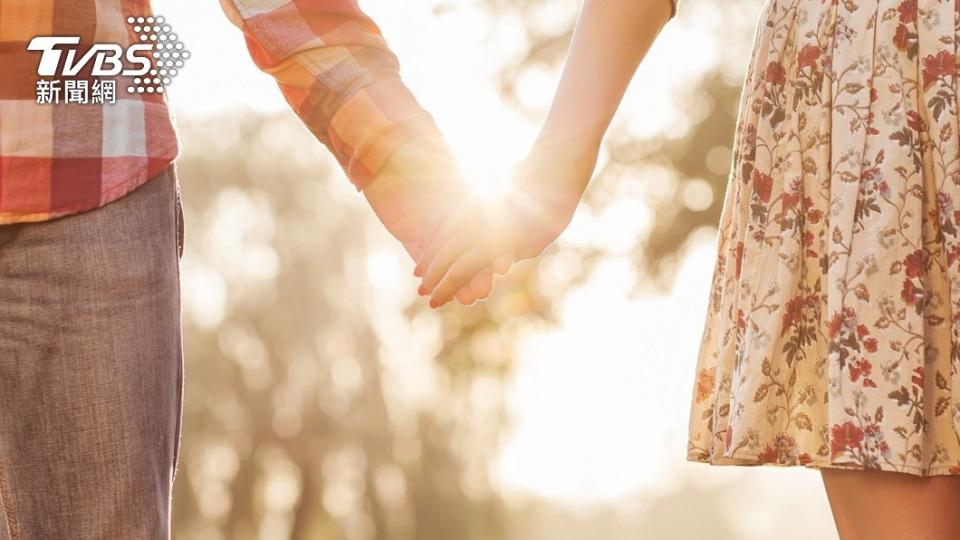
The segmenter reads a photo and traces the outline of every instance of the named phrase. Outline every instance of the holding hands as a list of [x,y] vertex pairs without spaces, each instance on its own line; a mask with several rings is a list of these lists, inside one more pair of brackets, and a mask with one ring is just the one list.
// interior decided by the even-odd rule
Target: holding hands
[[543,130],[531,153],[519,168],[512,190],[501,201],[491,202],[470,199],[448,215],[434,232],[422,240],[415,275],[422,278],[420,294],[430,296],[430,307],[440,307],[456,297],[463,304],[488,295],[493,273],[504,273],[513,262],[538,256],[568,225],[592,174],[603,136],[637,67],[662,27],[672,15],[673,2],[601,2],[588,0],[584,5],[574,32],[568,57]]
[[500,200],[487,200],[475,196],[462,177],[451,152],[438,132],[408,142],[394,153],[377,176],[363,191],[368,203],[391,234],[398,239],[417,264],[414,274],[422,279],[419,292],[430,297],[430,306],[436,308],[454,299],[466,306],[491,295],[494,274],[505,274],[513,263],[538,256],[568,225],[589,179],[596,161],[596,148],[573,143],[554,136],[543,135],[519,168],[510,191]]
[[515,176],[512,190],[499,201],[484,201],[470,195],[439,135],[422,148],[408,148],[393,156],[384,176],[364,191],[372,207],[417,263],[414,274],[422,279],[419,294],[430,297],[430,306],[436,309],[455,298],[465,306],[490,295],[494,273],[505,273],[513,262],[538,256],[568,225],[593,172],[602,138],[637,67],[666,21],[672,16],[673,2],[599,2],[590,0],[585,2],[573,35],[569,55],[541,135]]
[[[451,152],[439,132],[433,132],[407,142],[392,154],[374,180],[364,188],[363,193],[372,209],[386,228],[403,246],[414,261],[420,260],[423,244],[422,239],[430,235],[461,206],[470,196],[469,186],[464,182]],[[465,306],[488,296],[492,290],[493,270],[489,268],[478,273],[456,291],[456,296]]]
[[[557,137],[545,136],[539,140],[530,154],[519,167],[511,190],[501,199],[493,201],[473,198],[458,206],[429,237],[424,237],[414,274],[422,279],[419,294],[430,295],[430,307],[438,308],[455,298],[465,305],[489,295],[493,273],[504,274],[514,262],[539,256],[569,224],[589,180],[596,161],[596,149]],[[476,294],[463,294],[466,287]]]

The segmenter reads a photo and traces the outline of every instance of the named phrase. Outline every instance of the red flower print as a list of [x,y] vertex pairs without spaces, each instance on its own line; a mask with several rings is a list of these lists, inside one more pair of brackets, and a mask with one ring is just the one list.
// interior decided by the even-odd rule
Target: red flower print
[[844,316],[850,314],[845,312],[847,312],[849,308],[844,308],[843,312],[838,312],[834,314],[830,321],[829,328],[829,334],[831,338],[837,336],[841,328],[844,324]]
[[793,298],[786,304],[786,312],[784,316],[781,335],[785,335],[792,325],[801,320],[803,307],[805,302],[805,297],[801,295]]
[[762,202],[767,203],[769,202],[772,190],[773,180],[771,176],[762,173],[756,170],[753,171],[752,178],[754,191]]
[[906,0],[897,7],[900,14],[900,21],[903,23],[917,22],[918,5],[916,0]]
[[804,246],[809,248],[813,243],[815,237],[811,231],[805,231],[804,233],[803,240],[803,244]]
[[923,84],[924,90],[927,90],[931,85],[942,77],[949,76],[953,76],[956,72],[956,60],[954,55],[947,51],[942,51],[934,55],[929,55],[923,59]]
[[799,68],[810,67],[815,67],[817,61],[820,57],[821,53],[821,49],[817,46],[812,44],[808,44],[803,47],[798,54],[798,62]]
[[794,192],[784,195],[782,200],[784,209],[790,209],[796,206],[800,200],[800,196],[798,192]]
[[742,309],[738,309],[737,320],[737,326],[740,331],[744,330],[746,326],[745,318],[744,313]]
[[916,289],[913,283],[910,279],[905,279],[903,285],[901,292],[901,298],[909,305],[914,305],[916,300]]
[[795,453],[796,445],[796,439],[787,433],[781,432],[774,437],[771,445],[769,442],[765,448],[757,457],[760,463],[778,463],[785,464],[791,462],[791,456]]
[[829,329],[829,333],[830,337],[835,337],[837,334],[842,323],[842,319],[840,313],[835,313],[830,322]]
[[856,362],[849,364],[850,378],[852,382],[857,382],[861,375],[865,377],[870,375],[872,368],[872,364],[865,360],[860,360]]
[[919,366],[913,370],[914,374],[911,379],[912,383],[922,388],[924,380],[924,370],[923,366]]
[[890,195],[890,189],[888,184],[886,180],[882,180],[878,185],[878,189],[881,194],[885,199],[889,199]]
[[768,64],[765,76],[765,80],[775,85],[782,85],[786,83],[786,70],[779,62],[773,61]]
[[869,330],[866,325],[862,324],[858,324],[856,328],[857,336],[862,339],[865,335],[869,334]]
[[952,266],[960,257],[960,244],[955,244],[947,253],[947,267]]
[[737,243],[735,251],[735,276],[739,279],[741,275],[742,261],[743,259],[744,245],[742,241]]
[[862,373],[860,369],[856,365],[851,363],[849,366],[850,378],[851,382],[856,382],[859,378]]
[[798,460],[801,465],[806,465],[812,462],[813,461],[809,453],[803,452],[805,453],[801,453],[798,457]]
[[906,51],[909,45],[909,40],[910,36],[908,27],[904,24],[900,24],[897,28],[893,40],[895,47],[899,50]]
[[917,249],[907,256],[904,261],[905,271],[906,276],[910,278],[918,278],[922,276],[924,266],[923,249]]
[[863,430],[850,421],[847,421],[842,424],[834,425],[831,430],[831,458],[842,453],[847,449],[860,449],[862,441],[864,440],[864,434]]
[[814,224],[819,223],[822,216],[822,212],[818,209],[811,209],[807,214],[807,219],[810,223]]
[[878,347],[876,338],[871,337],[864,340],[864,346],[867,351],[871,353],[876,352]]
[[716,368],[712,366],[709,370],[705,369],[698,372],[695,393],[695,400],[698,404],[708,397],[713,390],[716,378]]
[[868,180],[873,180],[881,176],[881,172],[879,168],[873,167],[874,168],[864,169],[861,173],[861,179]]
[[775,463],[779,461],[779,453],[777,449],[769,445],[759,454],[758,454],[757,458],[760,463]]

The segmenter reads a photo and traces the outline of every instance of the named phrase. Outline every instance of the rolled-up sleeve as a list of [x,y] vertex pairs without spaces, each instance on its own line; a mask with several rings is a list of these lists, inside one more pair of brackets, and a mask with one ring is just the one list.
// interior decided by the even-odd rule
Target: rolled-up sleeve
[[400,78],[397,58],[388,47],[379,28],[359,7],[356,0],[219,0],[230,21],[243,31],[249,52],[258,68],[274,77],[287,101],[311,132],[332,152],[353,184],[360,190],[374,177],[393,151],[408,140],[437,130],[431,115],[424,110]]

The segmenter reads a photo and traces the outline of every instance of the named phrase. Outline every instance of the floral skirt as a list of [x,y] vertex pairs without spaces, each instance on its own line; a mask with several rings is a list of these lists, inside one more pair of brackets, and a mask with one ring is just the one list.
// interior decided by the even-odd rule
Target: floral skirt
[[754,48],[741,99],[731,170],[721,213],[716,261],[691,402],[687,460],[721,465],[769,465],[897,471],[920,476],[960,474],[960,130],[958,126],[958,0],[766,0],[754,37]]

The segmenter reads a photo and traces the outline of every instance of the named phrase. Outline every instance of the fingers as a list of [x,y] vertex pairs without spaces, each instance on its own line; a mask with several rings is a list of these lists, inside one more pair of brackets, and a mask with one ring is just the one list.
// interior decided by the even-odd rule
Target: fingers
[[492,267],[487,267],[482,269],[476,274],[464,285],[455,293],[454,297],[461,305],[468,306],[488,298],[492,292],[494,273]]
[[[466,252],[474,246],[473,234],[468,231],[464,232],[448,239],[443,245],[439,252],[434,256],[423,272],[423,276],[420,288],[420,294],[429,295],[455,262]],[[470,274],[464,278],[470,278],[474,274]],[[448,291],[452,293],[460,287]],[[466,283],[460,283],[461,286]]]
[[493,286],[493,279],[494,273],[492,267],[487,267],[482,270],[471,278],[469,285],[471,292],[475,299],[480,300],[486,299],[491,294]]
[[514,262],[512,257],[504,255],[494,260],[493,267],[493,272],[499,275],[505,275],[509,270]]
[[456,292],[455,297],[460,304],[466,306],[473,304],[477,298],[473,295],[470,284],[463,287]]
[[[437,308],[449,302],[453,294],[467,283],[486,266],[490,264],[488,255],[481,249],[475,248],[465,252],[461,257],[455,259],[448,271],[444,273],[433,290],[430,302],[430,307]],[[427,271],[432,271],[433,267]]]
[[437,254],[449,240],[458,234],[465,226],[469,226],[468,215],[469,210],[465,210],[454,215],[435,232],[421,248],[416,266],[413,273],[417,277],[423,277],[427,269],[433,261]]
[[471,278],[468,283],[455,292],[454,298],[462,305],[467,306],[471,305],[480,300],[486,299],[492,293],[493,277],[493,270],[489,267],[482,270]]

